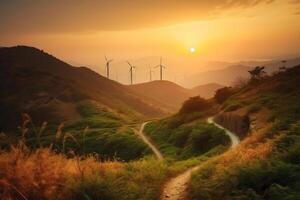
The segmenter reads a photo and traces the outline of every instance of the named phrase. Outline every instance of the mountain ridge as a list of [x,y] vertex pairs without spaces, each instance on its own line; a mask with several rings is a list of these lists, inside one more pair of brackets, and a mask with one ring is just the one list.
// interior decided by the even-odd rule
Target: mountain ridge
[[204,98],[212,98],[216,90],[223,87],[222,85],[214,83],[207,84],[203,85],[199,85],[191,89],[185,88],[173,82],[164,80],[156,80],[151,82],[141,83],[129,86],[133,91],[140,95],[144,95],[145,97],[150,98],[154,100],[162,106],[167,107],[170,111],[175,112],[181,107],[182,103],[190,97],[195,96],[200,96]]
[[[163,109],[158,107],[149,99],[144,98],[134,93],[126,86],[106,78],[100,75],[86,67],[75,67],[66,63],[47,53],[34,47],[20,46],[14,47],[0,48],[0,67],[2,83],[1,86],[1,108],[4,112],[2,116],[2,122],[0,128],[5,127],[6,123],[10,124],[10,120],[15,122],[10,125],[15,126],[20,117],[16,117],[17,113],[28,112],[37,118],[48,121],[50,118],[57,122],[71,119],[76,112],[76,103],[80,101],[88,99],[99,103],[108,110],[113,111],[121,115],[130,116],[149,117],[153,117],[162,115],[166,113]],[[66,114],[59,114],[59,107],[64,107],[68,106],[72,112],[67,118]]]

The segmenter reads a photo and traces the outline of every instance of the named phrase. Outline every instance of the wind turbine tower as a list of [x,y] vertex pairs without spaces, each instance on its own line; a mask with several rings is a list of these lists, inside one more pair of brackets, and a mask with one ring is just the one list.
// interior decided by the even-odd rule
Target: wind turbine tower
[[110,73],[110,63],[114,60],[112,59],[107,59],[106,55],[105,57],[106,63],[106,74],[108,79],[109,79]]
[[132,65],[128,62],[130,61],[127,61],[127,62],[130,67],[130,83],[132,86],[133,82],[133,69],[137,67]]
[[152,80],[152,75],[153,71],[152,71],[151,67],[149,67],[149,71],[150,79],[150,83]]
[[160,80],[163,80],[163,68],[167,68],[163,65],[162,64],[162,56],[160,59],[160,64],[156,66],[155,67],[155,68],[159,67],[160,69]]

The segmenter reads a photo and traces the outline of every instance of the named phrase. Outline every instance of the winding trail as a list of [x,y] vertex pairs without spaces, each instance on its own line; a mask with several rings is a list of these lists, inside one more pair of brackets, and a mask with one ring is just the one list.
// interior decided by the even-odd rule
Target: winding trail
[[226,134],[230,137],[231,143],[231,148],[233,148],[237,146],[240,142],[240,140],[237,135],[236,135],[227,129],[220,125],[215,122],[214,123],[213,117],[209,117],[207,120],[207,122],[213,124],[219,128],[224,130]]
[[[189,169],[183,173],[169,180],[164,187],[161,197],[161,200],[184,200],[187,195],[187,185],[191,177],[192,172],[193,172],[198,169],[199,169],[199,165]],[[220,125],[213,121],[213,117],[209,117],[206,122],[213,124],[219,128],[224,130],[226,134],[230,137],[231,143],[231,148],[233,148],[239,144],[240,142],[239,138],[236,135]]]
[[144,133],[144,131],[143,133],[144,128],[148,122],[144,122],[141,126],[140,130],[136,132],[140,137],[151,149],[156,156],[158,160],[162,160],[164,159],[163,156],[160,151],[156,148],[154,144],[152,144],[152,143]]

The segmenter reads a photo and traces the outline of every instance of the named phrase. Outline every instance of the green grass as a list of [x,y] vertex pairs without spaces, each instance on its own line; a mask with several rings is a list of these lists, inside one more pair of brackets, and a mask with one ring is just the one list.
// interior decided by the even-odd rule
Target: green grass
[[[261,143],[271,142],[272,146],[272,151],[266,158],[254,158],[246,161],[248,163],[236,165],[235,161],[224,166],[220,163],[216,169],[218,160],[208,162],[205,167],[195,173],[189,186],[191,195],[191,199],[205,199],[216,200],[221,198],[225,199],[242,200],[295,200],[300,199],[300,102],[300,91],[299,70],[299,66],[296,73],[294,69],[283,74],[280,74],[262,81],[261,83],[256,83],[255,87],[247,86],[248,90],[255,89],[265,85],[269,88],[270,84],[275,85],[270,90],[264,91],[246,99],[248,102],[248,114],[258,111],[263,108],[267,108],[271,112],[269,118],[268,122],[272,124],[272,128],[267,130],[263,139],[260,140]],[[234,102],[238,95],[234,95],[230,102]],[[240,91],[239,95],[244,93]],[[251,144],[255,146],[260,144]]]
[[[229,144],[229,138],[225,135],[224,131],[218,128],[213,125],[201,122],[187,123],[182,119],[185,117],[178,115],[173,116],[173,117],[158,121],[148,123],[145,129],[146,134],[157,144],[162,153],[169,158],[173,159],[177,159],[181,160],[201,155],[206,153],[214,149],[225,149]],[[176,122],[176,126],[175,127],[174,122]],[[189,122],[191,120],[185,120]]]
[[76,180],[71,181],[71,186],[74,191],[72,199],[86,199],[121,200],[134,200],[138,199],[145,200],[154,200],[159,198],[159,194],[160,188],[164,182],[168,175],[168,169],[166,164],[153,159],[149,159],[151,160],[146,160],[128,163],[124,164],[123,168],[116,173],[113,170],[106,173],[104,177],[100,172],[96,172],[85,176],[83,180],[79,182]]
[[[41,146],[46,147],[52,145],[57,151],[66,153],[67,155],[71,151],[77,154],[83,155],[86,154],[97,154],[102,160],[113,159],[128,161],[139,159],[152,154],[148,146],[139,138],[135,134],[133,130],[130,126],[126,125],[129,122],[104,108],[100,107],[89,101],[79,102],[77,108],[82,118],[74,121],[66,122],[62,130],[61,136],[58,140],[55,135],[56,129],[52,127],[44,130],[40,137],[40,143],[38,139],[36,131],[41,128],[30,123],[28,128],[30,129],[26,135],[26,144],[33,148],[37,148]],[[67,134],[68,135],[64,143],[63,141]],[[1,146],[3,147],[8,142],[6,142]],[[63,149],[63,142],[65,146]]]
[[230,99],[226,101],[224,105],[225,109],[223,110],[226,112],[234,111],[242,107],[244,105],[240,102],[235,100]]

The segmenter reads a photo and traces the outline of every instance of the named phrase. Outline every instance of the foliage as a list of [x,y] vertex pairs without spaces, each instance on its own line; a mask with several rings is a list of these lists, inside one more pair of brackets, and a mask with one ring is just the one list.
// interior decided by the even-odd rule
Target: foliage
[[0,153],[0,169],[1,173],[0,186],[0,196],[4,199],[31,199],[33,200],[46,199],[52,200],[57,199],[105,199],[131,200],[140,199],[149,200],[158,198],[160,187],[168,174],[167,166],[166,164],[152,159],[134,162],[126,164],[114,161],[99,162],[97,158],[92,156],[67,158],[63,155],[54,153],[51,149],[46,148],[31,152],[27,150],[25,146],[16,146],[9,151]]
[[196,112],[199,112],[207,110],[210,106],[208,102],[204,99],[199,96],[194,96],[196,97],[191,97],[186,101],[183,104],[179,112],[180,114],[184,114]]
[[229,87],[223,87],[225,88],[221,88],[217,90],[214,96],[214,99],[220,104],[221,104],[227,100],[232,94],[233,93],[231,88]]
[[265,67],[264,66],[260,67],[261,66],[257,66],[252,70],[248,71],[250,75],[252,80],[258,80],[262,78],[262,77],[266,72],[264,71]]
[[236,102],[246,101],[251,104],[247,113],[257,112],[258,117],[261,108],[269,109],[270,113],[265,122],[265,127],[252,132],[236,149],[227,152],[218,158],[209,161],[193,175],[189,188],[191,193],[191,199],[222,199],[245,200],[255,199],[260,200],[264,199],[269,200],[295,200],[300,198],[300,126],[299,122],[300,118],[300,106],[299,102],[300,96],[299,85],[300,67],[298,66],[258,82],[257,81],[254,88],[251,82],[247,87],[248,89],[234,95],[226,102],[227,106]]
[[[40,127],[35,125],[29,115],[25,114],[23,116],[23,123],[19,129],[19,138],[21,138],[27,146],[33,149],[41,147],[52,146],[56,151],[66,153],[70,151],[78,155],[93,154],[98,154],[100,158],[104,160],[109,159],[116,159],[128,161],[141,158],[151,153],[151,152],[147,145],[142,142],[142,140],[137,137],[131,127],[124,125],[122,120],[117,118],[115,115],[97,107],[93,104],[89,102],[82,102],[78,106],[83,118],[79,120],[60,125],[56,132],[50,129],[48,130],[47,123],[43,123]],[[7,141],[3,142],[3,147],[8,148]]]
[[184,159],[200,155],[219,148],[225,147],[229,145],[229,138],[225,134],[223,130],[221,130],[213,125],[199,122],[190,123],[178,123],[174,127],[174,121],[177,122],[180,120],[184,121],[182,115],[174,115],[173,117],[158,121],[156,121],[146,124],[145,131],[150,138],[157,144],[159,148],[167,157],[175,159]]

